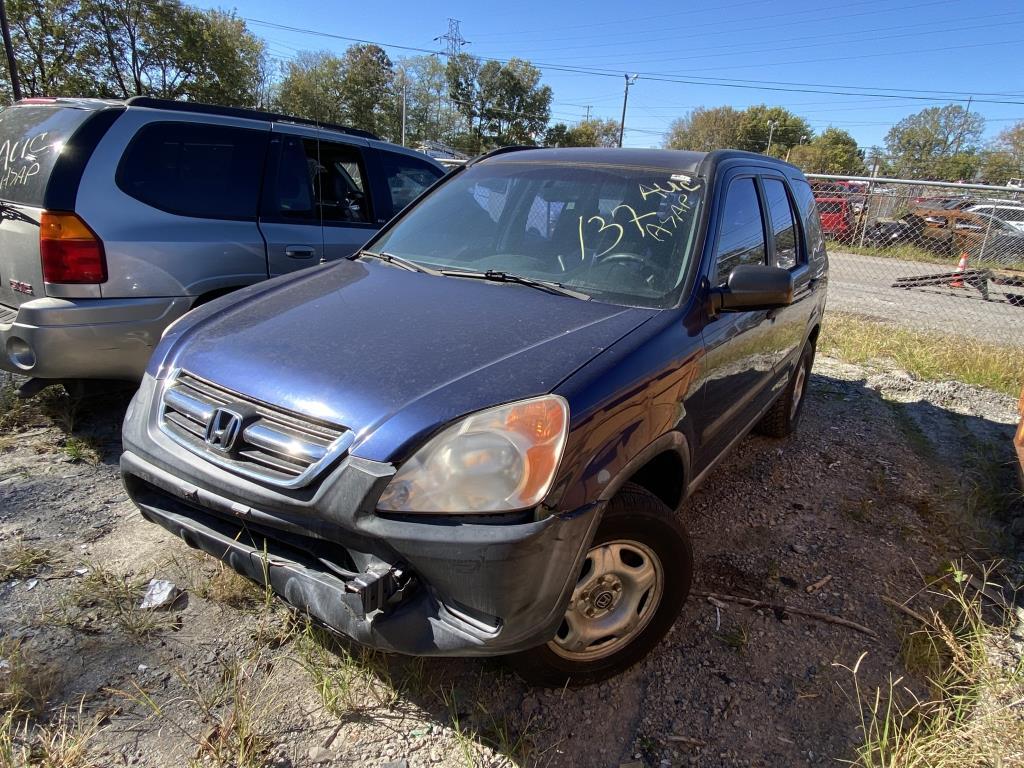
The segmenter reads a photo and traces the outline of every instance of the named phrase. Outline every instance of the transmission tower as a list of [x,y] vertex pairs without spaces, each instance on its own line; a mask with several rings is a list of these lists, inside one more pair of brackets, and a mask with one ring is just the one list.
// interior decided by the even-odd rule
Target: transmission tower
[[460,28],[460,21],[449,17],[448,22],[448,29],[447,33],[438,37],[434,38],[434,42],[445,42],[445,52],[448,57],[452,57],[460,53],[462,47],[468,44],[468,41],[462,36]]

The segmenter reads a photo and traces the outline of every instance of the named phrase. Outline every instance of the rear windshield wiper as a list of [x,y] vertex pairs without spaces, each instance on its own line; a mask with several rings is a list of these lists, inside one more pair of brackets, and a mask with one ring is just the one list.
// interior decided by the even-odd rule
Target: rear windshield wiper
[[487,280],[494,282],[503,282],[521,284],[551,293],[570,297],[582,300],[590,300],[591,296],[585,293],[571,289],[557,282],[540,280],[502,271],[491,270],[479,271],[441,270],[440,274],[445,276],[452,277]]
[[436,270],[424,266],[417,263],[389,253],[383,252],[374,252],[365,250],[361,250],[355,254],[354,258],[361,256],[366,256],[378,259],[387,263],[412,271],[435,275],[442,274]]

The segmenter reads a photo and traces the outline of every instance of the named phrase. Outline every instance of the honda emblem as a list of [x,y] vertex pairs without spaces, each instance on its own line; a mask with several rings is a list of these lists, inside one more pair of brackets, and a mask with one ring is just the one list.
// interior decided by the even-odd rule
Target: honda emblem
[[243,418],[241,414],[225,408],[217,408],[207,425],[205,435],[205,442],[210,446],[226,453],[231,451],[241,431]]

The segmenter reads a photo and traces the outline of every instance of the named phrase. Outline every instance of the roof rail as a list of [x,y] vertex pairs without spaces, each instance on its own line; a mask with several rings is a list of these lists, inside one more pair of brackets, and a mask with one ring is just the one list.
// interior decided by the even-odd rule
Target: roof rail
[[257,109],[221,106],[195,102],[189,102],[143,96],[134,96],[123,102],[129,106],[181,111],[205,114],[293,123],[323,128],[369,139],[380,140],[378,136],[371,132],[346,126]]

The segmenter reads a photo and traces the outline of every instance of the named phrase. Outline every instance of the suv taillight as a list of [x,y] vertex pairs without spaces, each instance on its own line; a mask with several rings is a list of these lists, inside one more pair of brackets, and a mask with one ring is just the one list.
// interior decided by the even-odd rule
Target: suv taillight
[[43,211],[40,220],[40,250],[43,278],[46,283],[87,284],[104,283],[107,278],[107,268],[103,244],[83,220],[73,213]]

